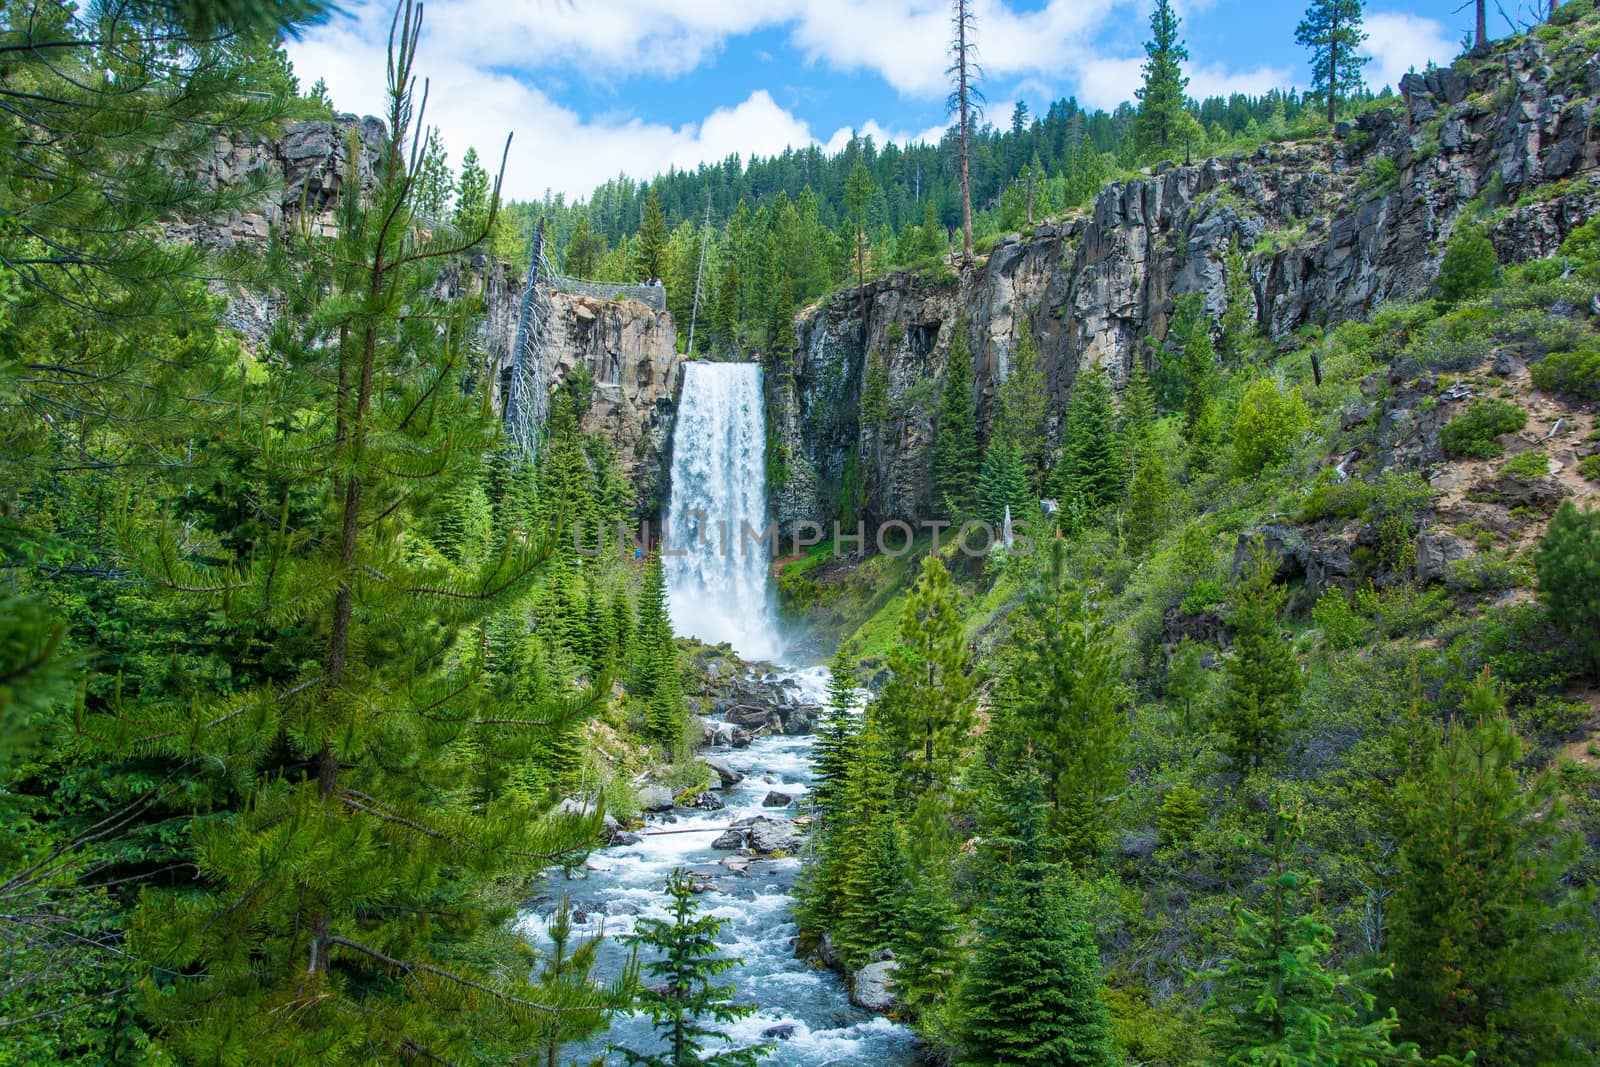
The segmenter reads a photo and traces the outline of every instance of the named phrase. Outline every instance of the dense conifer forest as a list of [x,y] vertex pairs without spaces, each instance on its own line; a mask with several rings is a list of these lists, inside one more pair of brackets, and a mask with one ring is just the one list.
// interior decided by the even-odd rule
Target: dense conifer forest
[[[1518,35],[1476,39],[1451,69],[1465,88],[1443,116],[1362,77],[1363,0],[1312,0],[1295,37],[1310,57],[1311,90],[1192,100],[1181,9],[1152,2],[1140,93],[1110,114],[1059,100],[1042,116],[981,117],[964,47],[981,14],[953,0],[953,112],[975,115],[936,145],[849,143],[605,183],[584,202],[507,203],[489,146],[452,165],[426,110],[419,2],[394,10],[382,124],[340,118],[323,84],[301,85],[281,43],[330,13],[318,0],[0,0],[0,960],[0,1064],[752,1064],[811,1053],[812,1022],[751,1026],[812,980],[884,1016],[859,1030],[941,1064],[1577,1067],[1600,1059],[1600,182],[1593,149],[1600,17],[1590,0],[1538,6]],[[1101,192],[1213,158],[1257,158],[1331,186],[1342,145],[1375,150],[1379,117],[1409,124],[1403,161],[1380,154],[1349,180],[1354,213],[1406,198],[1450,122],[1539,124],[1562,175],[1485,179],[1437,232],[1424,286],[1346,317],[1326,309],[1280,331],[1263,295],[1329,218],[1228,236],[1208,263],[1218,285],[1161,288],[1130,359],[1047,374],[1051,308],[1009,308],[1002,374],[962,300],[998,247],[1092,215]],[[564,276],[621,283],[660,278],[676,339],[631,368],[653,411],[671,411],[692,319],[702,359],[761,363],[769,495],[811,480],[834,505],[817,526],[905,516],[1011,532],[975,552],[917,527],[905,552],[814,537],[770,568],[793,660],[774,668],[675,633],[672,576],[646,486],[670,456],[665,420],[628,447],[614,434],[624,383],[597,379],[593,351],[553,351],[531,446],[504,424],[524,259],[541,218]],[[673,870],[619,937],[570,899],[648,833],[685,834],[743,778],[723,757],[767,743],[805,762],[803,793],[753,797],[790,814],[719,825],[722,859]],[[716,892],[743,906],[794,890],[775,924],[804,973],[752,990]],[[284,195],[281,172],[217,162],[312,129],[341,167]],[[922,286],[954,309],[917,344],[897,322],[873,343],[866,294]],[[855,428],[835,485],[787,447],[803,391],[808,419]],[[851,342],[822,385],[798,371],[800,338],[834,328]],[[625,294],[559,303],[571,322],[659,320]],[[830,660],[814,709],[779,674]],[[926,487],[918,502],[884,500],[882,468]],[[598,531],[622,530],[639,547],[608,552]],[[226,241],[266,201],[260,235]],[[1518,117],[1534,82],[1548,112]]]

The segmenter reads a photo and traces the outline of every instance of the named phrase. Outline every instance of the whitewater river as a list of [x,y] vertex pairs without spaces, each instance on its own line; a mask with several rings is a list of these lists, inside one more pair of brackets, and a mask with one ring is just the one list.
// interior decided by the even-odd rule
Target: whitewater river
[[[615,939],[632,931],[638,917],[667,918],[663,880],[677,866],[692,870],[715,887],[697,897],[702,908],[728,921],[721,938],[726,954],[741,957],[743,964],[721,976],[720,983],[734,985],[739,1002],[760,1004],[759,1013],[726,1027],[740,1045],[759,1042],[765,1030],[791,1024],[793,1037],[777,1041],[775,1053],[765,1062],[776,1067],[815,1067],[851,1065],[898,1067],[920,1063],[908,1029],[852,1006],[842,977],[795,957],[792,887],[800,866],[800,859],[752,860],[744,875],[732,873],[722,862],[739,854],[710,849],[715,832],[702,832],[644,836],[641,844],[603,849],[593,854],[586,870],[565,881],[558,876],[543,885],[547,897],[523,918],[524,931],[542,948],[548,945],[544,924],[563,891],[590,917],[574,931],[587,934],[604,926],[607,940],[601,951],[601,970],[609,977],[622,965],[626,951]],[[736,819],[759,814],[793,818],[810,780],[811,737],[763,736],[743,750],[717,749],[710,752],[747,776],[742,782],[720,793],[728,806],[720,811],[651,816],[647,831],[725,828]],[[564,1061],[600,1055],[608,1041],[643,1051],[656,1049],[649,1022],[643,1016],[618,1019],[604,1038],[565,1050]],[[810,702],[823,704],[824,668],[793,672]],[[762,808],[762,801],[772,789],[797,797],[788,809]],[[621,1063],[621,1056],[613,1052],[607,1063]]]

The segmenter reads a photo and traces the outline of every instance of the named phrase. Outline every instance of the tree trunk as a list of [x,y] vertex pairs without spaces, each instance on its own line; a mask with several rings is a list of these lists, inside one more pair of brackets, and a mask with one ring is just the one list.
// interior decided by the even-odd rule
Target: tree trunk
[[[1475,49],[1480,50],[1485,49],[1488,43],[1486,23],[1486,0],[1476,0]],[[1552,0],[1552,9],[1556,1]]]
[[1337,89],[1339,73],[1338,18],[1336,8],[1330,20],[1329,66],[1327,92],[1328,96],[1328,122],[1332,126],[1336,120]]
[[969,73],[967,30],[970,17],[967,0],[956,0],[957,20],[957,48],[958,106],[960,129],[960,181],[963,211],[963,265],[971,265],[974,253],[969,155]]

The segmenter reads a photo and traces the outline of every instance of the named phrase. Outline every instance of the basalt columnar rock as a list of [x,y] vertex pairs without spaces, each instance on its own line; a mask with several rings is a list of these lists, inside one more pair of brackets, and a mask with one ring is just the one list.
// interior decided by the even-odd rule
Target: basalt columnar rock
[[[1235,238],[1246,254],[1257,322],[1280,340],[1304,326],[1363,316],[1381,303],[1428,293],[1448,239],[1461,220],[1496,207],[1490,235],[1505,262],[1550,255],[1570,231],[1600,210],[1599,140],[1591,135],[1600,88],[1600,58],[1531,35],[1449,69],[1404,77],[1399,95],[1321,140],[1266,146],[1250,154],[1169,167],[1106,187],[1089,210],[1003,239],[969,272],[895,273],[841,293],[801,316],[794,349],[769,356],[768,401],[775,459],[774,517],[786,526],[832,519],[849,476],[863,483],[869,520],[933,518],[929,470],[938,388],[958,317],[973,342],[974,397],[981,423],[989,418],[1024,320],[1038,339],[1049,395],[1053,439],[1077,373],[1100,365],[1119,383],[1135,358],[1160,349],[1178,296],[1200,292],[1213,314],[1224,307],[1224,257]],[[868,426],[859,414],[865,371],[870,353],[882,358],[890,392],[886,418]]]
[[[664,492],[661,482],[682,362],[676,351],[676,329],[671,316],[636,299],[606,299],[554,291],[545,376],[553,385],[566,380],[578,367],[586,368],[595,386],[583,429],[605,435],[638,490],[642,510],[652,514]],[[170,238],[221,248],[270,240],[274,231],[297,228],[325,234],[335,229],[337,201],[346,189],[351,144],[363,146],[355,172],[363,185],[373,180],[371,160],[388,135],[382,120],[345,114],[330,121],[295,121],[272,139],[221,142],[201,179],[214,186],[259,182],[263,193],[227,218],[173,224],[167,231]],[[460,269],[444,277],[443,286],[482,295],[484,306],[477,346],[485,374],[498,383],[516,342],[525,264],[506,265],[477,254],[464,258]],[[276,312],[270,300],[256,291],[230,292],[229,321],[251,344],[263,343]]]

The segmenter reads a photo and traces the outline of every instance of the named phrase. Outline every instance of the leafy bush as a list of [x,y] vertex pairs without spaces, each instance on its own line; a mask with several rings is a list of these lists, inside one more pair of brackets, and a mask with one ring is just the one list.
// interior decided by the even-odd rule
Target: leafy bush
[[1586,399],[1600,399],[1600,351],[1589,349],[1569,352],[1554,352],[1531,368],[1533,383],[1539,388],[1550,392],[1574,395]]
[[1188,615],[1197,615],[1227,602],[1228,594],[1226,589],[1218,579],[1208,577],[1196,581],[1180,605],[1180,611]]
[[1582,673],[1572,641],[1555,625],[1545,604],[1524,603],[1491,612],[1485,616],[1480,631],[1463,639],[1464,647],[1457,649],[1463,658],[1461,677],[1469,677],[1481,667],[1487,666],[1494,677],[1504,683],[1514,698],[1529,699],[1540,693],[1558,690]]
[[1550,15],[1549,22],[1552,26],[1563,27],[1573,25],[1594,12],[1595,8],[1594,0],[1568,0],[1555,10]]
[[1319,597],[1312,609],[1313,620],[1329,648],[1339,650],[1354,648],[1370,639],[1373,631],[1367,620],[1354,610],[1349,599],[1341,589],[1327,588]]
[[1550,473],[1549,458],[1541,451],[1528,451],[1517,455],[1502,466],[1501,473],[1515,477],[1527,479],[1543,477]]
[[1551,315],[1544,312],[1524,309],[1514,311],[1498,309],[1489,324],[1494,339],[1527,359],[1534,360],[1541,359],[1551,352],[1580,348],[1589,334],[1582,324],[1569,317]]
[[1366,588],[1357,590],[1353,599],[1354,610],[1372,623],[1383,636],[1393,638],[1424,632],[1444,617],[1450,608],[1447,591],[1440,589],[1426,589],[1409,583],[1378,589],[1369,584]]
[[1373,498],[1373,489],[1367,482],[1353,477],[1340,482],[1332,468],[1324,468],[1316,477],[1300,506],[1299,517],[1302,522],[1315,522],[1330,518],[1350,519],[1361,516],[1368,508]]
[[1496,398],[1487,398],[1474,401],[1465,413],[1450,421],[1441,431],[1440,440],[1446,454],[1454,458],[1491,458],[1503,454],[1503,448],[1494,440],[1499,435],[1519,431],[1526,425],[1527,415],[1523,410],[1511,403]]
[[1275,379],[1260,378],[1248,388],[1241,400],[1233,431],[1234,467],[1236,473],[1243,477],[1283,462],[1292,454],[1294,446],[1310,425],[1310,414],[1297,387],[1284,391]]
[[1499,264],[1494,247],[1481,227],[1468,225],[1458,227],[1450,238],[1441,266],[1437,284],[1443,300],[1447,303],[1453,305],[1485,293],[1493,287],[1497,279]]
[[1580,273],[1592,274],[1596,267],[1600,267],[1600,215],[1571,232],[1564,241],[1560,250],[1562,255],[1571,261]]
[[1422,365],[1431,369],[1457,371],[1476,367],[1488,358],[1492,349],[1492,337],[1489,327],[1496,316],[1487,308],[1471,307],[1461,309],[1442,317],[1428,327],[1414,349],[1415,356]]
[[1479,552],[1471,557],[1451,563],[1445,579],[1446,587],[1456,592],[1479,593],[1493,593],[1525,587],[1531,583],[1533,578],[1531,567],[1525,559],[1492,552]]
[[1584,458],[1579,462],[1578,471],[1584,478],[1594,481],[1600,481],[1600,455],[1593,455]]
[[1559,742],[1573,739],[1584,732],[1592,713],[1586,701],[1567,701],[1555,695],[1547,694],[1539,697],[1529,706],[1519,711],[1515,716],[1516,723],[1524,732],[1547,742]]

